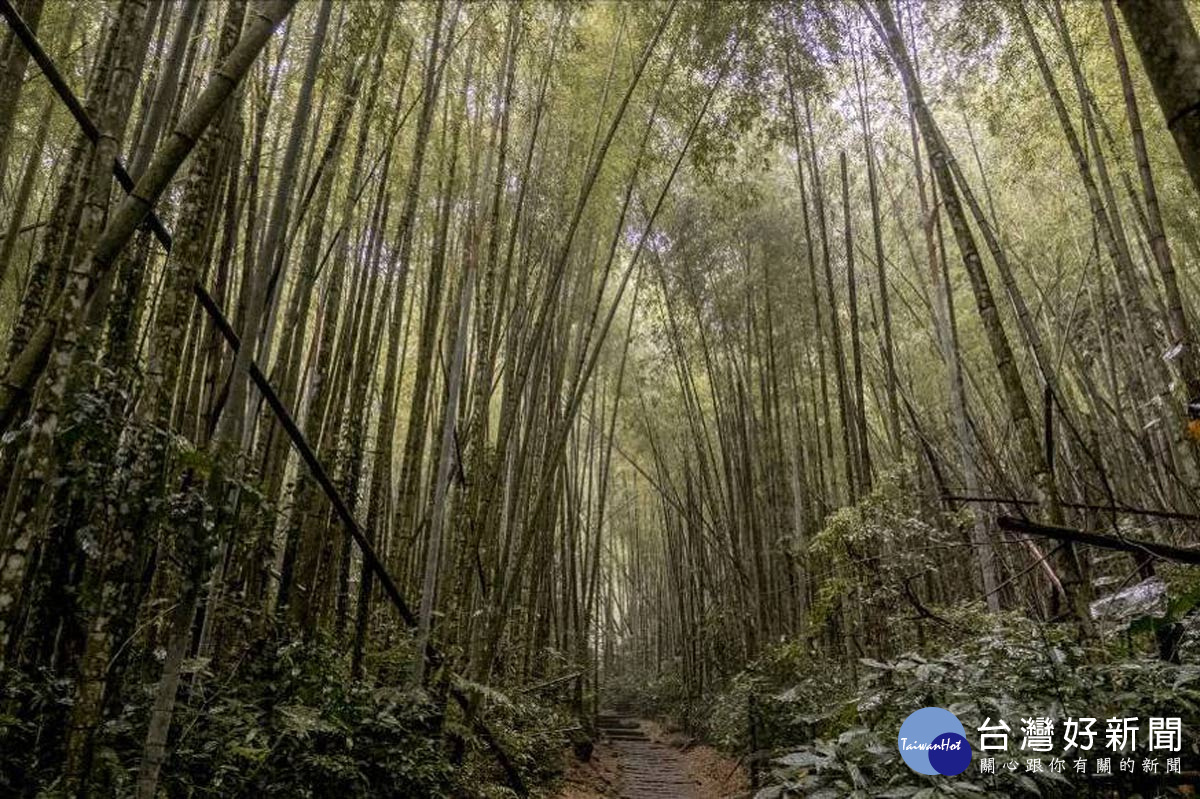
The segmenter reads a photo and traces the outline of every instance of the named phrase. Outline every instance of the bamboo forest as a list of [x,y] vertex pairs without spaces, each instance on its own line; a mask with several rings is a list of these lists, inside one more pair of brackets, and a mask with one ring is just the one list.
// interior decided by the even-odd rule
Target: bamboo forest
[[0,797],[19,799],[455,799],[703,799],[1196,796],[1200,774],[1200,0],[0,0],[0,757]]

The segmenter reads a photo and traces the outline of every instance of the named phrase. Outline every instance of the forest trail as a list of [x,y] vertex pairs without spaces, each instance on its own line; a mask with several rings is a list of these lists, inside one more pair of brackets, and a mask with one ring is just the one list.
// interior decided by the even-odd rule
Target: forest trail
[[620,782],[620,798],[625,799],[692,799],[701,781],[688,775],[684,762],[671,746],[651,740],[638,721],[618,714],[605,714],[600,716],[598,724],[603,734],[612,744],[618,755]]
[[[224,799],[231,796],[509,797],[746,799],[764,793],[1075,797],[1103,774],[1110,796],[1176,791],[1200,757],[1200,335],[1200,0],[592,0],[0,0],[0,799]],[[954,708],[963,731],[1008,730],[953,783],[934,783],[897,732],[918,706]],[[1045,761],[1024,752],[1076,755],[1067,730],[1149,756]]]
[[601,714],[598,721],[606,752],[611,752],[616,778],[605,795],[615,795],[621,799],[716,799],[744,794],[745,776],[741,768],[707,746],[696,746],[672,738],[654,723],[635,717],[628,708]]

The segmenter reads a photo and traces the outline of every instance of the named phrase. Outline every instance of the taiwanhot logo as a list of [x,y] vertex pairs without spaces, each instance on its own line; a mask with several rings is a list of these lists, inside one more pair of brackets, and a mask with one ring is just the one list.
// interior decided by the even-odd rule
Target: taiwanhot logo
[[954,714],[945,709],[937,707],[925,707],[910,714],[901,726],[898,737],[899,750],[906,764],[920,774],[954,776],[966,770],[971,763],[972,752],[963,726]]

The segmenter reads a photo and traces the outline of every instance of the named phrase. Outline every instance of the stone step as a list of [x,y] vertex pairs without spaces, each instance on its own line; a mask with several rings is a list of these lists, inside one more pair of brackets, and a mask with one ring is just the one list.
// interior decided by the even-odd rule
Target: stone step
[[601,722],[597,724],[599,730],[622,730],[639,729],[639,725],[634,722]]
[[617,753],[620,776],[619,799],[694,799],[700,782],[689,775],[689,770],[674,748],[651,740],[642,729],[640,723],[630,716],[610,711],[598,717],[598,728],[611,741]]

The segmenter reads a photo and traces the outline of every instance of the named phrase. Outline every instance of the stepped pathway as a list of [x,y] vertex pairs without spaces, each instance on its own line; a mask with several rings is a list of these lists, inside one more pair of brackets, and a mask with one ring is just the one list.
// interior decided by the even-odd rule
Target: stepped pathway
[[687,766],[674,747],[651,740],[643,730],[640,722],[618,711],[601,714],[598,719],[599,730],[617,752],[620,777],[620,799],[695,799],[700,781],[689,775]]

